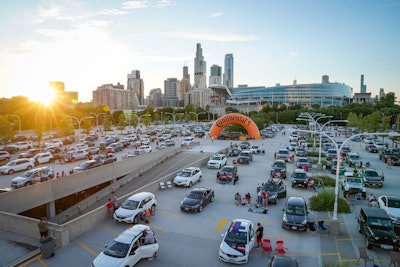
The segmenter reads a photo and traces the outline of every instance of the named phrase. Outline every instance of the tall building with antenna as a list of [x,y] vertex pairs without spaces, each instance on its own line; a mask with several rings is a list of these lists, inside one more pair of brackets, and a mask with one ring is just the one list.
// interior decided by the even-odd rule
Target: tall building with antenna
[[201,44],[197,43],[196,53],[196,57],[194,59],[194,81],[193,88],[207,88],[206,79],[206,61],[204,61],[204,57],[202,51]]
[[234,86],[234,61],[233,54],[226,54],[225,56],[224,65],[223,84],[229,88],[233,88]]

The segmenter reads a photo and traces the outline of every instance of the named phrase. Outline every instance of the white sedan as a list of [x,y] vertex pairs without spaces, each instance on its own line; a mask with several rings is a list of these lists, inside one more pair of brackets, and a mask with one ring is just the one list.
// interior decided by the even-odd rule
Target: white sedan
[[400,224],[400,197],[381,195],[383,196],[378,197],[378,201],[379,207],[385,210],[395,224]]
[[215,154],[217,155],[212,155],[209,160],[207,164],[207,168],[214,168],[219,169],[227,164],[227,159],[226,155],[222,154]]
[[188,167],[178,172],[175,178],[174,177],[174,182],[175,186],[183,186],[190,187],[195,183],[197,183],[201,181],[202,177],[202,173],[199,167]]

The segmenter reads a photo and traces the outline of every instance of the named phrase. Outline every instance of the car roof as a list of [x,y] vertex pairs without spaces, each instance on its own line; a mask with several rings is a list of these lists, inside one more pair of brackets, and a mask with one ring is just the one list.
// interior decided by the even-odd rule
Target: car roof
[[307,172],[302,169],[295,169],[294,172],[301,173],[305,173]]
[[197,167],[188,167],[186,168],[185,168],[181,171],[193,171],[199,168]]
[[154,194],[149,192],[140,192],[138,193],[137,193],[133,195],[128,198],[130,200],[142,200],[142,199],[150,196],[154,197]]
[[390,217],[384,209],[369,207],[362,207],[362,208],[367,216],[372,217],[381,217],[385,218],[390,219]]
[[132,227],[126,230],[120,235],[116,238],[115,237],[115,241],[122,242],[120,243],[130,244],[138,237],[142,236],[144,230],[150,230],[150,227],[146,225],[141,224],[137,224]]
[[287,199],[287,204],[291,204],[302,205],[306,203],[305,199],[303,197],[297,196],[292,196]]
[[[246,230],[249,229],[250,225],[254,224],[249,220],[243,219],[235,219],[231,221],[231,224],[237,222],[235,223],[240,223],[240,226],[245,228]],[[229,228],[228,229],[229,231]]]
[[193,189],[192,188],[191,192],[202,192],[212,189],[208,187],[198,187]]

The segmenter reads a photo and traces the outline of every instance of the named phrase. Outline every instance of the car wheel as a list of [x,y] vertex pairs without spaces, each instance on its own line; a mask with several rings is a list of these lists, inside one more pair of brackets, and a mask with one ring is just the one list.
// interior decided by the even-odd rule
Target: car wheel
[[8,172],[8,174],[12,175],[13,174],[16,172],[12,169],[11,168]]
[[199,183],[202,179],[202,176],[200,176],[198,180]]
[[359,221],[358,226],[358,232],[361,233],[362,233],[361,223]]
[[201,204],[198,209],[198,212],[201,212],[203,208]]
[[279,200],[278,196],[275,201],[275,204],[278,204]]
[[154,252],[152,256],[152,258],[156,258],[157,256],[157,252]]
[[192,182],[189,182],[189,186],[187,187],[191,188],[192,186]]
[[140,216],[136,215],[133,220],[134,225],[135,224],[138,224],[139,222],[139,217]]
[[157,206],[153,205],[151,207],[151,215],[154,216],[155,215],[156,207]]
[[210,199],[210,202],[213,202],[215,197],[213,194]]
[[293,189],[295,187],[293,183],[292,186]]
[[28,186],[32,185],[32,182],[28,182],[24,184],[24,186]]

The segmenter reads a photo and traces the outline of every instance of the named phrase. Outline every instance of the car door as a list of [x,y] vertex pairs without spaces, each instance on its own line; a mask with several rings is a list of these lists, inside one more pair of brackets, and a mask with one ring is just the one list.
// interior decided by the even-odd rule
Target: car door
[[142,257],[142,251],[139,240],[136,240],[132,245],[130,250],[128,254],[127,264],[123,266],[133,266],[138,262],[139,262]]
[[15,167],[15,171],[19,171],[23,170],[27,168],[26,163],[27,165],[27,161],[23,160],[24,161],[20,161],[16,163],[14,167]]
[[251,224],[249,227],[248,238],[250,239],[248,240],[249,254],[250,252],[254,247],[256,242],[255,230]]
[[32,175],[31,180],[33,183],[37,183],[41,182],[41,176],[39,171],[35,171]]

